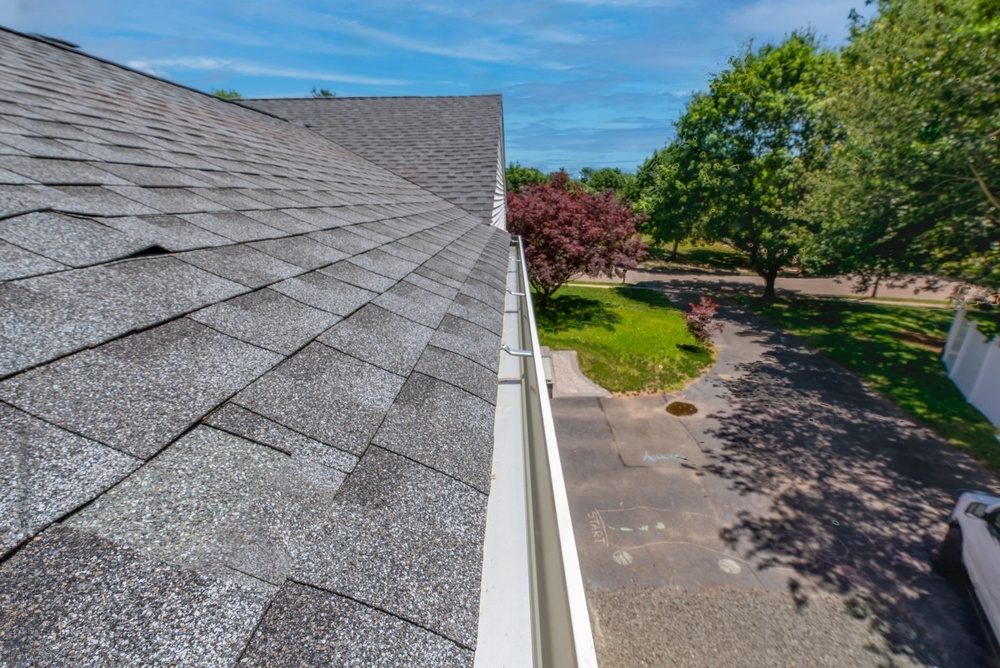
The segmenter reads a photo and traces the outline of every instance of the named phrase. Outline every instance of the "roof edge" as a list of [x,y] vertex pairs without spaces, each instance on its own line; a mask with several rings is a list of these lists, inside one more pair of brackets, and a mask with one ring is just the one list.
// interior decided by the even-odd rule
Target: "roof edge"
[[336,95],[328,97],[324,96],[317,97],[309,96],[246,97],[235,100],[236,104],[242,101],[275,101],[279,100],[286,101],[292,100],[297,101],[309,101],[313,100],[322,101],[373,99],[454,99],[494,97],[502,99],[502,93],[479,93],[464,95],[381,95],[359,96],[342,96]]

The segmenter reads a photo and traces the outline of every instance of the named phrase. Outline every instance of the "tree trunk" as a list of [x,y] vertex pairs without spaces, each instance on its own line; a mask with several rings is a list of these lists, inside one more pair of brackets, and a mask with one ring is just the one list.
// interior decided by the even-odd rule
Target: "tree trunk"
[[768,301],[773,301],[776,297],[775,285],[777,276],[777,271],[771,271],[764,274],[763,277],[765,280],[765,286],[763,294],[763,298]]
[[880,276],[876,275],[874,279],[872,292],[871,293],[871,298],[873,299],[877,296],[877,292],[879,287],[880,280]]
[[675,238],[673,245],[670,257],[669,258],[670,261],[676,261],[677,259],[678,249],[680,240]]

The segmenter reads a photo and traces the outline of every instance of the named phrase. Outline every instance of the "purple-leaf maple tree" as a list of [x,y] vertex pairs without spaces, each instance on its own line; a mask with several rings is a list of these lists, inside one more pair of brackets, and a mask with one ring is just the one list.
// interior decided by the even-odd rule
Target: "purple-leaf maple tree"
[[591,194],[569,179],[565,172],[559,172],[547,183],[533,184],[516,193],[510,193],[508,200],[508,231],[523,237],[530,282],[542,305],[546,304],[553,293],[573,276],[579,274],[624,278],[626,271],[634,268],[645,256],[646,250],[636,227],[642,220],[627,203],[618,200],[613,191]]

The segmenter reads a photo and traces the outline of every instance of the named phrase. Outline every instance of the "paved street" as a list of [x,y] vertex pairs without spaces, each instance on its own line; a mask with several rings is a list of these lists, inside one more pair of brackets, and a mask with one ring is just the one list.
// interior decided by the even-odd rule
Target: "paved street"
[[[559,393],[559,366],[553,408],[600,659],[603,666],[962,666],[995,665],[975,611],[961,586],[945,581],[931,570],[929,561],[942,536],[956,489],[963,487],[999,489],[997,483],[974,462],[913,423],[849,373],[794,340],[730,306],[723,333],[717,337],[719,360],[706,376],[672,396],[602,397]],[[694,416],[676,418],[663,409],[674,398],[689,401],[699,409]],[[699,284],[675,283],[650,286],[685,293],[673,295],[683,302]]]

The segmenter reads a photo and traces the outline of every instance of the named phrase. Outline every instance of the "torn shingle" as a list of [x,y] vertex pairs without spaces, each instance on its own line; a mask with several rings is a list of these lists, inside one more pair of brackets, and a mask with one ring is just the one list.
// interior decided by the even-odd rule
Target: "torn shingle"
[[0,555],[74,508],[87,502],[138,467],[141,461],[95,442],[67,432],[8,405],[0,402]]
[[234,403],[228,402],[204,419],[205,423],[222,430],[235,434],[252,441],[263,444],[284,452],[296,459],[313,462],[349,473],[357,463],[357,456],[347,453],[303,435],[242,407]]

